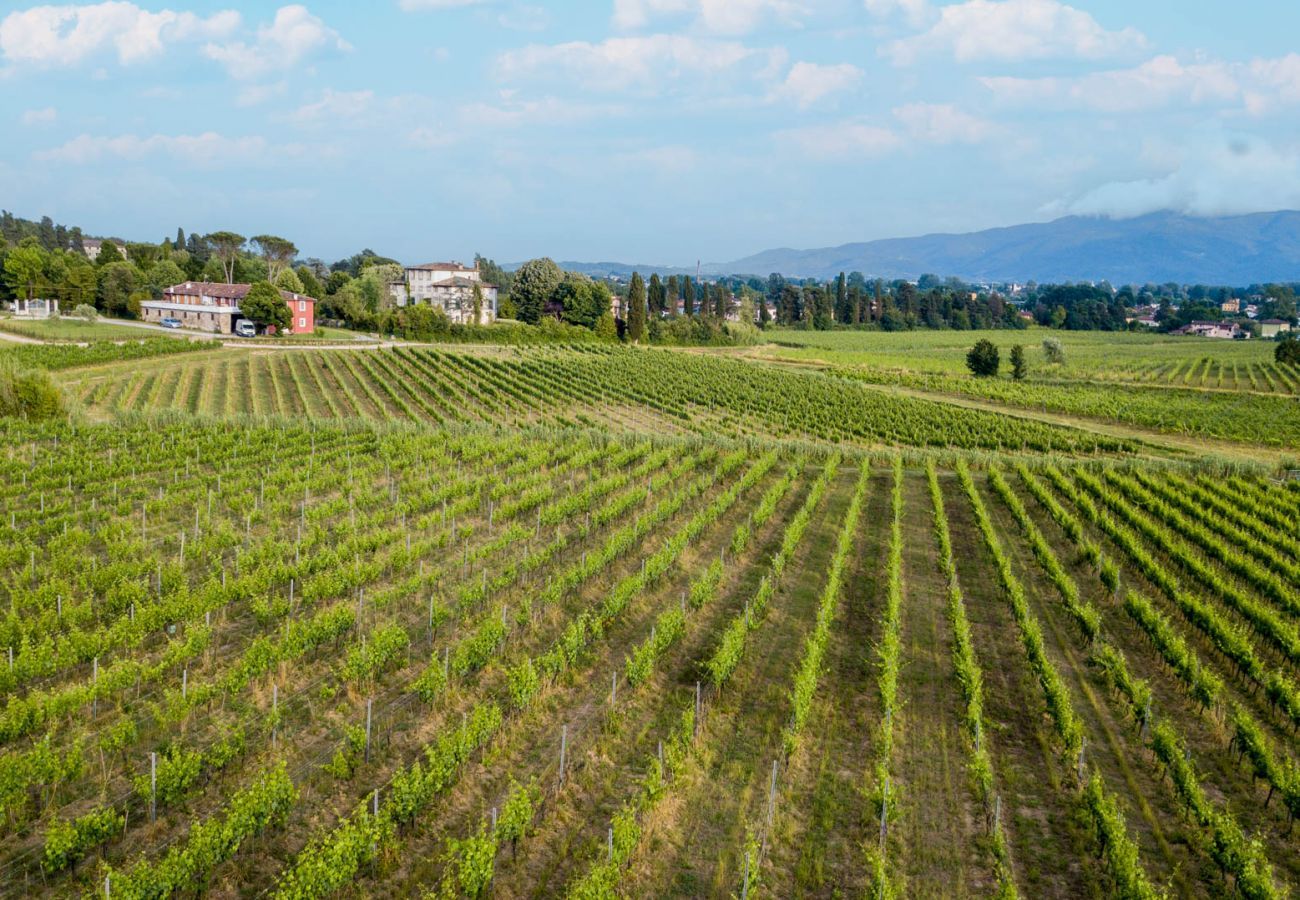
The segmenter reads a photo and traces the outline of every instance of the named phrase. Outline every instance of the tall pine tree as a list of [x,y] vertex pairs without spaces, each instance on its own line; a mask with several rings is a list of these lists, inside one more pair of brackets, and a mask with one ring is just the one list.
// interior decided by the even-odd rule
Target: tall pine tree
[[635,344],[644,340],[646,336],[646,291],[644,281],[638,272],[633,272],[630,283],[628,297],[627,330],[628,339]]

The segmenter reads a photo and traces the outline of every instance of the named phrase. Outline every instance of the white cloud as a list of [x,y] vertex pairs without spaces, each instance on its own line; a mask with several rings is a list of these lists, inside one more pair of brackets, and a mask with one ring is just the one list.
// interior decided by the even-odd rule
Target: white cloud
[[793,0],[615,0],[613,19],[614,26],[625,31],[648,27],[658,18],[691,16],[699,29],[716,34],[737,35],[747,34],[769,21],[796,28],[811,11],[809,2],[797,2]]
[[219,39],[232,33],[240,24],[240,14],[228,9],[203,18],[192,13],[169,10],[150,12],[123,0],[111,0],[103,3],[85,5],[39,6],[11,13],[0,21],[0,52],[9,62],[46,66],[72,66],[99,52],[111,48],[122,65],[136,63],[158,56],[169,43]]
[[864,0],[864,5],[867,11],[873,15],[882,18],[887,18],[897,14],[901,15],[907,22],[915,27],[919,27],[927,22],[931,16],[932,11],[928,0]]
[[1208,107],[1242,111],[1261,116],[1281,106],[1300,103],[1300,54],[1274,59],[1257,59],[1243,64],[1210,60],[1184,63],[1172,55],[1157,56],[1135,67],[1090,73],[1075,77],[1025,78],[999,77],[984,78],[980,81],[1002,102],[1030,106],[1065,107],[1112,113],[1128,113],[1175,107]]
[[407,138],[408,143],[419,149],[431,150],[450,146],[456,143],[460,136],[458,132],[452,129],[437,129],[425,126],[421,126],[408,133]]
[[1011,61],[1030,59],[1103,59],[1138,51],[1146,46],[1146,38],[1135,29],[1107,30],[1088,13],[1054,0],[967,0],[941,9],[938,20],[926,31],[918,35],[892,42],[881,51],[897,65],[910,65],[930,54],[951,55],[958,63],[986,60]]
[[572,123],[621,114],[625,111],[620,107],[609,105],[598,105],[570,102],[551,96],[535,100],[520,100],[510,91],[504,91],[499,102],[495,104],[483,103],[466,104],[458,110],[458,118],[463,125],[473,128],[488,127],[507,128],[530,124],[548,125]]
[[660,175],[679,175],[695,168],[698,162],[698,155],[693,148],[682,145],[663,145],[620,154],[616,155],[616,161],[631,168],[649,170]]
[[78,165],[93,163],[105,158],[116,158],[131,161],[138,161],[157,156],[166,156],[201,167],[214,167],[230,164],[265,161],[287,153],[297,153],[297,147],[270,147],[261,136],[227,137],[214,132],[206,132],[198,135],[161,135],[143,136],[128,134],[112,137],[83,134],[58,147],[35,153],[35,159]]
[[236,96],[235,103],[237,107],[246,108],[261,105],[286,93],[288,86],[286,81],[281,81],[265,84],[248,84],[243,86]]
[[860,122],[849,121],[836,124],[816,125],[779,131],[774,136],[778,143],[808,158],[829,161],[848,161],[883,156],[903,146],[902,138],[891,129]]
[[576,80],[591,88],[608,91],[635,87],[654,92],[673,79],[688,79],[696,83],[702,78],[740,73],[746,77],[771,78],[785,65],[786,55],[783,49],[755,49],[736,42],[700,39],[682,35],[652,35],[641,37],[612,38],[597,44],[579,41],[555,45],[531,45],[503,53],[498,60],[499,75],[506,79],[528,79],[556,75]]
[[1170,210],[1195,215],[1230,215],[1300,206],[1300,154],[1294,150],[1280,149],[1256,138],[1219,135],[1201,140],[1147,148],[1149,158],[1172,157],[1163,174],[1133,180],[1108,182],[1092,189],[1064,205],[1068,211],[1077,214],[1131,217],[1159,210]]
[[863,76],[862,70],[852,64],[826,65],[804,62],[798,62],[792,67],[783,83],[774,92],[777,97],[791,100],[801,108],[806,108],[827,96],[851,89],[859,83]]
[[253,79],[272,71],[290,69],[321,51],[347,51],[352,48],[336,31],[328,26],[304,6],[295,4],[281,7],[270,24],[259,27],[255,42],[210,43],[204,47],[205,55],[225,66],[234,78]]
[[28,126],[40,125],[53,123],[57,118],[57,110],[52,107],[37,109],[31,109],[24,112],[21,117],[21,121],[23,125]]
[[399,7],[405,11],[419,11],[453,9],[481,5],[490,0],[400,0]]
[[317,101],[303,105],[288,115],[289,120],[298,124],[306,124],[336,121],[340,119],[351,119],[365,114],[372,106],[375,96],[373,90],[337,91],[326,89]]
[[961,110],[952,105],[916,103],[897,107],[892,111],[913,139],[929,143],[942,144],[982,142],[990,136],[993,129],[991,123]]

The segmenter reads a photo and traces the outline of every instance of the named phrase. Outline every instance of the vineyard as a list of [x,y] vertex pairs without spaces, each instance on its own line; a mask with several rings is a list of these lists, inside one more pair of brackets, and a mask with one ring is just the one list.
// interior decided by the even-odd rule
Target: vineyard
[[[380,426],[358,422],[228,426],[198,419],[159,424],[7,425],[0,497],[8,610],[3,625],[0,797],[3,895],[157,897],[202,892],[282,896],[751,896],[1100,895],[1283,896],[1300,878],[1300,778],[1294,737],[1300,724],[1300,492],[1257,477],[1107,463],[908,464],[900,455],[818,447],[789,453],[693,435],[591,429]],[[311,355],[293,352],[275,360],[311,373]],[[352,353],[346,365],[376,365],[377,354]]]
[[1291,896],[1300,874],[1300,482],[1159,455],[1136,441],[913,397],[835,374],[718,355],[604,347],[165,350],[128,348],[59,366],[77,347],[20,347],[46,355],[79,410],[60,423],[0,422],[0,574],[9,603],[0,628],[0,896],[538,897]]
[[87,373],[71,382],[70,388],[91,411],[104,415],[122,410],[148,413],[164,410],[231,416],[390,420],[440,425],[482,424],[617,428],[644,432],[845,443],[861,446],[894,445],[1035,452],[1124,453],[1133,449],[1130,443],[1078,430],[894,396],[835,377],[697,354],[579,347],[476,354],[423,347],[351,352],[233,352]]

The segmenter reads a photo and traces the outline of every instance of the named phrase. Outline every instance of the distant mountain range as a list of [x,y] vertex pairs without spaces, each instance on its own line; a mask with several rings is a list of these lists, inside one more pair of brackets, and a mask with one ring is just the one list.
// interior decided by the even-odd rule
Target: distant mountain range
[[[1176,282],[1182,284],[1238,285],[1300,280],[1300,211],[1283,211],[1226,217],[1194,217],[1163,211],[1135,218],[1068,217],[1045,223],[1020,225],[965,234],[941,234],[881,240],[812,250],[772,249],[731,262],[706,264],[701,270],[707,275],[767,275],[776,271],[788,277],[832,278],[840,272],[860,271],[872,278],[916,278],[925,273],[959,277],[976,282],[1048,282],[1109,280],[1113,284]],[[694,274],[694,266],[680,268],[564,262],[563,267],[595,276],[626,275],[635,269],[645,274]]]

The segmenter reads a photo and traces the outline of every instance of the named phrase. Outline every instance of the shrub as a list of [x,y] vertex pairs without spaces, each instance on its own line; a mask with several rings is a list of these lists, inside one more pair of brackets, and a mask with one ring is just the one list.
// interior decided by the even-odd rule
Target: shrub
[[1289,334],[1277,343],[1274,353],[1276,363],[1300,367],[1300,340],[1293,334]]
[[1048,338],[1043,341],[1042,345],[1045,357],[1049,364],[1064,364],[1065,360],[1064,348],[1062,343],[1059,339],[1053,338]]
[[1013,379],[1018,381],[1025,379],[1027,372],[1027,368],[1025,352],[1023,345],[1016,345],[1011,348],[1010,357]]
[[25,369],[8,356],[0,356],[0,417],[15,417],[33,421],[40,421],[62,417],[65,413],[65,406],[62,394],[45,371]]
[[997,375],[1000,367],[1000,355],[996,346],[990,341],[982,338],[967,354],[966,360],[968,369],[977,377],[991,377]]
[[93,322],[97,320],[98,316],[97,310],[91,305],[82,303],[76,306],[71,313],[71,317],[84,319],[89,322]]

